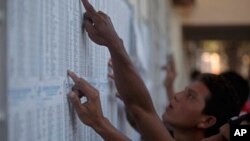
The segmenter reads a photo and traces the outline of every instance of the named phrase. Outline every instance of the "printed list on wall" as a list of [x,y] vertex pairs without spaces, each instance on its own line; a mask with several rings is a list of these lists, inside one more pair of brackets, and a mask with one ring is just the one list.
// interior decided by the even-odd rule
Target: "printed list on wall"
[[[82,20],[85,10],[82,5],[80,0],[7,0],[8,38],[8,48],[8,92],[7,96],[8,100],[8,135],[9,141],[97,141],[101,139],[93,130],[82,124],[74,113],[71,106],[68,101],[67,96],[72,87],[73,83],[67,75],[67,70],[71,70],[87,80],[99,90],[104,113],[115,125],[118,118],[116,101],[109,97],[114,96],[111,92],[110,85],[107,75],[108,71],[107,63],[110,57],[108,50],[105,47],[99,46],[92,42],[82,27]],[[117,30],[119,35],[123,38],[125,46],[129,47],[130,41],[130,29],[131,11],[128,5],[122,0],[89,0],[97,10],[101,10],[107,13],[111,18]]]

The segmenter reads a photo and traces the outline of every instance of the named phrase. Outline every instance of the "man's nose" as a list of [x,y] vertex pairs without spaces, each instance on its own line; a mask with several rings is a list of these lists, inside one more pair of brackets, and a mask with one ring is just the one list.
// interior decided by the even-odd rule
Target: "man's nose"
[[181,92],[179,93],[174,94],[174,98],[173,99],[178,102],[180,101],[181,97]]

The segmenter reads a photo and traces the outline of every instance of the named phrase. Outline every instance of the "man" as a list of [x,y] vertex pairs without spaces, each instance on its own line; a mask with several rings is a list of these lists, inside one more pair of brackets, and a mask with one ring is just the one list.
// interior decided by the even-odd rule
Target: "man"
[[185,90],[174,95],[174,98],[171,99],[170,104],[163,116],[163,121],[173,127],[174,137],[179,138],[184,135],[183,140],[188,138],[197,136],[197,140],[213,135],[217,133],[220,126],[221,126],[232,116],[238,114],[238,107],[237,109],[238,102],[236,103],[233,101],[238,99],[237,95],[235,94],[234,90],[228,82],[220,76],[209,74],[201,74],[200,78],[195,81],[188,86]]
[[[136,71],[124,48],[122,40],[120,39],[115,30],[109,17],[102,12],[96,12],[87,0],[82,0],[84,6],[87,12],[84,17],[84,26],[90,38],[96,43],[107,47],[111,55],[116,87],[127,109],[134,119],[141,135],[148,141],[173,141],[173,139],[161,121],[154,108],[149,93],[142,80]],[[175,127],[174,136],[175,140],[180,141],[196,141],[200,140],[210,133],[205,132],[209,128],[216,128],[228,118],[233,116],[228,109],[233,111],[233,107],[231,105],[236,100],[232,100],[234,92],[227,84],[225,80],[217,76],[207,74],[199,81],[197,81],[189,86],[183,91],[175,95],[169,107],[164,115],[170,124]],[[110,124],[110,122],[104,117],[102,113],[98,91],[87,82],[72,72],[69,71],[69,76],[74,80],[75,84],[73,91],[69,94],[69,98],[79,117],[82,122],[91,127],[105,140],[124,141],[130,140],[122,134]],[[88,99],[86,103],[81,104],[79,96],[84,96]],[[220,111],[223,106],[227,107],[226,111]],[[214,107],[221,109],[214,111]],[[214,83],[209,83],[210,81],[214,81]],[[223,105],[217,104],[222,102]],[[221,88],[218,84],[222,84]],[[222,112],[224,116],[220,116]],[[188,131],[192,128],[192,132]],[[215,96],[219,93],[218,97]]]
[[242,111],[245,109],[243,109],[246,102],[249,96],[249,92],[250,92],[248,81],[243,78],[242,76],[237,73],[233,71],[227,71],[220,74],[220,75],[230,82],[235,89],[238,93],[237,93],[239,97],[239,108],[238,106],[239,110],[238,109],[240,115],[240,112],[248,112],[246,111]]
[[[233,86],[238,93],[237,93],[239,97],[239,104],[237,108],[239,109],[237,110],[240,114],[242,108],[248,97],[249,93],[249,88],[247,80],[246,80],[241,76],[235,72],[231,71],[227,71],[220,74],[220,75],[229,81]],[[204,141],[222,141],[227,140],[229,141],[230,133],[229,127],[233,124],[239,125],[242,124],[250,124],[249,122],[250,120],[250,113],[244,114],[244,111],[242,116],[241,113],[239,117],[234,117],[229,121],[231,122],[227,123],[220,127],[220,132],[217,134],[203,140]]]

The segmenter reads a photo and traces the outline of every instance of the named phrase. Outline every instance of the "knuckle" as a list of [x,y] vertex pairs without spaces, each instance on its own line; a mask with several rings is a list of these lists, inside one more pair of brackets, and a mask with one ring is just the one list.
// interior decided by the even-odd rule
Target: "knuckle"
[[98,95],[99,95],[99,91],[95,88],[93,88],[95,93]]
[[93,97],[94,99],[98,99],[99,97],[99,91],[95,89],[94,90]]
[[79,84],[84,85],[85,85],[86,82],[83,78],[79,78]]
[[78,114],[83,115],[84,114],[84,110],[81,108],[79,108],[78,113]]
[[73,91],[77,91],[78,89],[79,88],[75,85],[70,89]]
[[71,92],[68,96],[68,97],[70,100],[74,100],[74,96]]
[[76,84],[80,84],[81,83],[81,79],[77,79],[76,82]]

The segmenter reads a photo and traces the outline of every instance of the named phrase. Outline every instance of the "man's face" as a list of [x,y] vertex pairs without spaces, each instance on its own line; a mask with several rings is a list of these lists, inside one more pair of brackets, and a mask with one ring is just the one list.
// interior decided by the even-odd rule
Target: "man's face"
[[166,109],[165,113],[163,115],[163,119],[164,123],[168,124],[174,127],[175,128],[193,128],[197,127],[197,126],[200,121],[202,116],[203,116],[202,112],[205,106],[205,101],[206,99],[209,95],[209,91],[207,87],[201,82],[199,81],[195,81],[190,85],[185,88],[185,90],[175,94],[175,95],[170,101],[170,103]]

